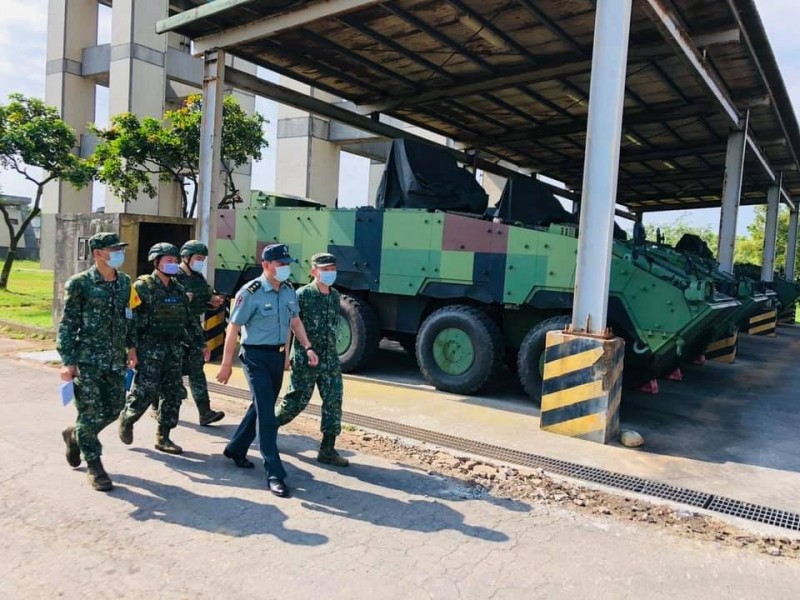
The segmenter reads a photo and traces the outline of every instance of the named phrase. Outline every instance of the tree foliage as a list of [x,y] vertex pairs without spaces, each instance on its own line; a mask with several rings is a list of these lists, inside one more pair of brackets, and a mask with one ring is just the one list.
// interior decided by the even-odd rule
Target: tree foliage
[[716,253],[718,241],[718,234],[709,227],[699,227],[687,224],[683,216],[670,224],[662,225],[645,224],[645,229],[648,241],[656,242],[659,233],[664,237],[664,243],[674,247],[684,234],[691,234],[699,236],[708,245],[712,252]]
[[77,143],[75,132],[61,119],[57,110],[39,99],[26,97],[17,93],[11,93],[7,105],[0,105],[0,168],[15,172],[36,186],[34,202],[26,218],[16,228],[10,217],[6,207],[0,204],[0,208],[10,237],[9,251],[0,276],[0,289],[6,289],[19,241],[34,218],[39,215],[41,198],[45,185],[57,179],[69,182],[77,188],[83,187],[91,182],[93,175],[90,165],[73,153]]
[[[180,108],[166,112],[161,119],[150,117],[141,118],[130,113],[122,113],[111,118],[111,126],[107,129],[94,128],[93,132],[98,136],[99,143],[91,159],[97,170],[97,179],[107,185],[122,202],[132,202],[142,193],[154,198],[158,192],[153,180],[176,181],[181,192],[183,216],[193,216],[197,202],[199,165],[202,95],[189,96]],[[233,179],[233,170],[251,160],[260,160],[264,148],[268,145],[265,133],[266,119],[259,114],[249,115],[239,104],[235,97],[229,95],[224,98],[221,155],[221,170],[224,176],[224,193],[217,207],[232,207],[243,201]]]

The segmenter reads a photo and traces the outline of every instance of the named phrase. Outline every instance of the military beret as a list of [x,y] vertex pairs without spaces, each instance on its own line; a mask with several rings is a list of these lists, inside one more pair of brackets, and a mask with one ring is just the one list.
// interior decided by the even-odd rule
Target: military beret
[[93,235],[89,238],[89,246],[91,251],[114,247],[119,247],[126,246],[129,244],[122,242],[116,233],[108,232],[100,232]]
[[324,266],[335,265],[336,263],[336,257],[329,253],[315,253],[311,258],[312,266],[320,267]]
[[288,246],[284,244],[272,244],[265,247],[262,252],[262,261],[280,261],[288,263],[293,262],[297,262],[297,259],[292,258],[290,255]]

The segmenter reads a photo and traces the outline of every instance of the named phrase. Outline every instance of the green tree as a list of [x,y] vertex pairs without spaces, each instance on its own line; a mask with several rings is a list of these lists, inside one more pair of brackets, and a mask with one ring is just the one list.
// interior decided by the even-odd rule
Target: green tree
[[[761,205],[756,207],[754,221],[747,226],[748,236],[737,238],[737,243],[735,251],[735,262],[740,263],[745,263],[761,265],[763,261],[767,206]],[[778,217],[778,223],[776,245],[775,270],[782,271],[785,267],[785,263],[788,241],[789,219],[789,212],[786,207],[781,206]]]
[[656,242],[658,232],[664,239],[664,243],[674,247],[684,234],[692,234],[698,236],[705,241],[711,251],[716,253],[718,241],[718,233],[709,227],[699,227],[687,224],[684,217],[681,216],[672,223],[664,225],[655,225],[645,223],[645,229],[648,241]]
[[[197,204],[202,96],[198,94],[188,97],[179,109],[165,112],[162,119],[150,117],[140,118],[128,112],[114,116],[108,129],[92,128],[100,141],[90,161],[97,167],[97,179],[106,184],[123,202],[132,202],[142,192],[153,198],[158,192],[153,182],[153,176],[164,182],[177,182],[182,196],[182,210],[185,217],[193,216]],[[249,115],[241,107],[235,97],[229,95],[224,98],[221,155],[225,191],[217,207],[232,207],[243,201],[234,183],[233,170],[248,161],[261,159],[262,151],[268,144],[265,133],[266,119],[259,114]]]
[[93,172],[89,165],[72,152],[78,142],[75,133],[60,117],[56,109],[35,98],[29,98],[17,93],[11,93],[8,104],[0,106],[0,168],[15,172],[36,186],[34,201],[29,213],[18,226],[14,225],[5,206],[0,203],[0,208],[10,237],[9,250],[0,275],[0,289],[6,289],[12,266],[16,257],[18,245],[29,225],[40,212],[40,202],[45,185],[57,179],[67,181],[77,188],[83,187],[92,181]]

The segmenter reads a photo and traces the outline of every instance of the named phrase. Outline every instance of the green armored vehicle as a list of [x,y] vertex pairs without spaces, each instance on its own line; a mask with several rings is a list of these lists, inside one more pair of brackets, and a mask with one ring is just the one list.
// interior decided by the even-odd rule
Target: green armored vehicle
[[776,271],[772,282],[761,282],[761,273],[762,269],[760,265],[737,263],[734,268],[737,275],[750,281],[768,294],[774,294],[776,304],[770,308],[778,308],[778,322],[785,322],[794,323],[796,306],[800,296],[800,283],[787,280],[783,274]]
[[[218,290],[232,293],[261,270],[256,261],[264,245],[280,240],[302,261],[292,269],[296,283],[307,282],[310,255],[325,250],[338,256],[337,288],[343,293],[338,348],[344,371],[359,370],[375,355],[381,337],[395,340],[414,353],[424,377],[437,389],[466,394],[480,389],[509,358],[514,358],[522,387],[536,400],[540,396],[542,355],[547,331],[566,328],[572,307],[577,248],[576,217],[565,210],[548,187],[530,178],[510,179],[496,208],[487,211],[487,197],[470,172],[458,166],[450,156],[424,144],[394,141],[375,209],[273,208],[254,210],[219,211],[217,218],[217,265],[214,282]],[[712,279],[689,278],[678,270],[650,262],[621,237],[614,243],[608,320],[615,333],[626,339],[625,378],[634,386],[672,370],[678,365],[684,350],[740,303],[728,297],[716,296]]]
[[[729,337],[734,334],[737,328],[745,327],[749,318],[769,307],[772,300],[771,296],[745,277],[732,275],[719,270],[719,266],[707,244],[698,236],[693,234],[684,234],[674,248],[659,241],[647,244],[647,252],[651,256],[680,268],[690,277],[709,278],[713,280],[717,291],[739,300],[741,305],[727,314],[726,318],[718,322],[712,329],[708,337],[710,342]],[[704,352],[704,347],[692,349],[695,355],[686,357],[691,359]]]

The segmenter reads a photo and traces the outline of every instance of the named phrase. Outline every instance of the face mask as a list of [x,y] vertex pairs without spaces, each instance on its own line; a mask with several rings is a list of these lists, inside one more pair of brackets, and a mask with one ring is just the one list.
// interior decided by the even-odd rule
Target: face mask
[[190,265],[190,269],[195,272],[200,273],[202,273],[204,268],[205,262],[204,260],[196,260],[198,261],[191,262]]
[[180,268],[179,263],[167,263],[162,265],[162,266],[159,270],[166,275],[171,276],[175,275],[179,272]]
[[111,268],[116,269],[120,267],[123,264],[125,255],[124,251],[119,250],[117,251],[110,251],[109,256],[106,260],[107,265]]
[[329,286],[333,285],[336,280],[337,276],[337,271],[319,271],[319,279],[320,283],[325,284],[323,285]]
[[280,282],[286,281],[290,277],[291,273],[291,267],[288,265],[283,265],[276,268],[275,279]]

